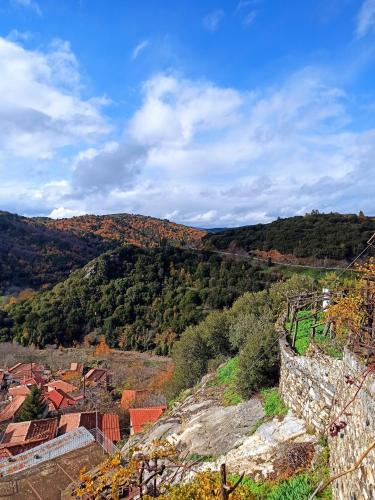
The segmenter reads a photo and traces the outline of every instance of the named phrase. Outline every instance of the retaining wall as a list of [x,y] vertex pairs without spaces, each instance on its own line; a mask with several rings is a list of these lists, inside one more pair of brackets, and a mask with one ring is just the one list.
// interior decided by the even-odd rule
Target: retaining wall
[[[281,358],[280,390],[285,403],[317,433],[327,435],[328,427],[354,395],[357,388],[357,384],[347,385],[344,375],[349,375],[360,380],[365,368],[352,353],[346,350],[341,361],[325,355],[315,346],[310,346],[306,356],[299,356],[293,351],[283,333],[280,342]],[[341,417],[348,425],[336,437],[328,438],[331,474],[336,474],[353,466],[363,452],[375,439],[375,374],[371,373],[367,378],[362,388],[348,409],[348,414]],[[357,470],[344,476],[333,483],[333,500],[375,500],[375,451],[373,449]]]

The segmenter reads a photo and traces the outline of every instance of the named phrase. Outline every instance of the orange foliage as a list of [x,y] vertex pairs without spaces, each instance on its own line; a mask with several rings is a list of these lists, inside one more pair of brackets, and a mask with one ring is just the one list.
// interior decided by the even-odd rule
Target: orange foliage
[[151,379],[147,386],[147,390],[157,392],[163,392],[167,384],[171,379],[173,375],[174,367],[174,366],[171,362],[171,364],[167,366],[167,368],[156,375]]
[[107,344],[104,335],[100,335],[99,339],[99,343],[96,348],[94,354],[96,356],[100,356],[104,354],[108,354],[110,352],[110,348]]
[[94,234],[108,240],[114,240],[129,243],[138,246],[158,246],[164,240],[186,244],[197,244],[208,232],[196,229],[164,220],[139,215],[125,214],[118,215],[106,215],[102,216],[88,215],[64,219],[53,220],[49,219],[42,222],[50,228],[78,233]]

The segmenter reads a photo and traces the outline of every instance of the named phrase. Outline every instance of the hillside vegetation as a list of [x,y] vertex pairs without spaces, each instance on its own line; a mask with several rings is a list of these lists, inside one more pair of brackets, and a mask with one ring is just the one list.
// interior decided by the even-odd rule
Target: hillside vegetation
[[165,241],[177,246],[197,246],[206,232],[198,230],[164,220],[136,215],[123,214],[100,216],[90,215],[57,220],[46,218],[28,218],[0,211],[0,294],[12,293],[17,290],[30,287],[35,288],[56,283],[67,276],[69,272],[81,267],[104,252],[126,243],[147,247],[155,247]]
[[355,215],[343,215],[335,213],[327,214],[312,213],[306,215],[280,219],[268,224],[260,224],[231,229],[217,233],[205,235],[203,241],[208,248],[213,247],[220,250],[231,248],[238,248],[248,251],[258,251],[269,252],[275,250],[285,255],[291,255],[297,258],[328,259],[336,261],[350,261],[365,247],[367,241],[375,231],[375,218]]
[[284,282],[273,283],[268,290],[245,293],[235,301],[231,308],[213,312],[197,325],[188,327],[174,346],[172,354],[176,366],[170,388],[170,397],[175,397],[183,391],[192,387],[213,367],[229,359],[225,365],[218,370],[218,383],[227,382],[229,386],[223,396],[229,402],[238,402],[242,398],[247,399],[255,392],[264,387],[271,386],[278,381],[278,361],[279,353],[278,338],[275,328],[275,322],[285,307],[287,297],[304,291],[312,291],[316,285],[311,277],[297,275]]
[[52,343],[70,345],[75,341],[80,341],[91,332],[104,333],[109,344],[123,348],[145,350],[157,347],[159,353],[167,353],[176,337],[187,327],[200,321],[209,311],[230,306],[237,297],[246,291],[263,289],[273,278],[271,274],[265,278],[258,267],[248,262],[238,261],[210,253],[185,250],[169,246],[151,249],[145,249],[132,246],[124,246],[104,254],[73,273],[68,279],[56,285],[53,289],[7,307],[0,317],[0,334],[3,340],[15,339],[24,345],[32,343],[41,346]]
[[32,219],[0,211],[0,293],[5,293],[13,289],[29,287],[39,287],[45,284],[55,283],[66,276],[72,270],[81,267],[96,256],[113,247],[113,243],[91,234],[79,235],[67,232],[63,232],[39,223]]
[[184,246],[198,244],[201,239],[206,235],[205,231],[174,223],[164,219],[159,219],[151,217],[131,214],[116,214],[112,215],[87,215],[69,218],[55,220],[46,218],[40,218],[39,221],[49,228],[70,232],[81,235],[92,234],[108,240],[113,240],[124,243],[147,247],[160,245],[165,240],[170,243]]

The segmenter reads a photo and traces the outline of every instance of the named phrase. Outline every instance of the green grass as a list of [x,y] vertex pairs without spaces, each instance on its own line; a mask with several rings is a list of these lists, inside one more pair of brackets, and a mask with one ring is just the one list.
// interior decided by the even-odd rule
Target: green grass
[[[290,478],[290,479],[274,483],[269,482],[259,483],[248,477],[244,478],[241,484],[258,500],[307,500],[314,489],[311,480],[307,474],[300,474]],[[233,483],[240,477],[237,475],[230,475],[230,479]]]
[[217,369],[216,379],[215,380],[218,385],[223,384],[229,385],[235,379],[236,373],[238,366],[238,356],[230,359],[223,365]]
[[238,356],[230,359],[217,369],[216,376],[214,380],[210,384],[211,386],[220,385],[225,385],[226,387],[223,393],[222,403],[226,406],[236,405],[244,401],[236,388],[236,377],[238,366]]
[[202,455],[194,453],[192,454],[191,454],[187,457],[187,461],[192,462],[215,462],[217,459],[218,458],[212,455]]
[[[310,328],[315,320],[308,318],[312,312],[308,310],[302,310],[297,313],[297,318],[299,319],[295,345],[296,352],[300,355],[305,355],[306,352],[310,344]],[[337,342],[335,340],[323,335],[324,325],[322,324],[315,329],[315,333],[314,342],[328,355],[335,358],[342,359],[343,347]],[[323,321],[322,315],[318,315],[317,322]],[[289,332],[290,329],[290,322],[286,322],[286,327]],[[293,332],[290,331],[289,338],[290,343],[292,340]]]
[[267,500],[308,500],[309,496],[313,491],[313,487],[311,482],[309,478],[306,474],[300,474],[302,475],[297,475],[285,481],[280,482],[280,483],[273,487],[271,492],[266,496]]
[[265,413],[267,417],[284,416],[287,414],[288,410],[287,406],[286,406],[281,398],[277,388],[270,388],[264,389],[261,392],[263,400],[263,405]]

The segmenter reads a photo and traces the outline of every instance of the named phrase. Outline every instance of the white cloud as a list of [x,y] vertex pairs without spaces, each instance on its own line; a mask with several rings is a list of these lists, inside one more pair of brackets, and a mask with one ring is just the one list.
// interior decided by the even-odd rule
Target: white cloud
[[[123,139],[81,149],[68,169],[66,165],[48,181],[40,182],[37,170],[34,166],[36,180],[24,178],[16,184],[4,174],[5,184],[0,183],[0,198],[2,205],[24,213],[43,213],[58,217],[86,213],[132,212],[170,218],[183,223],[206,227],[248,224],[269,221],[277,217],[307,212],[312,209],[374,212],[373,193],[375,189],[375,130],[356,131],[350,122],[356,117],[353,101],[344,90],[327,84],[321,73],[308,67],[275,86],[254,91],[220,87],[211,82],[187,79],[175,74],[158,74],[143,83],[141,104],[125,126]],[[70,67],[77,69],[75,59],[63,57]],[[61,112],[58,106],[52,110],[59,117]],[[37,160],[38,170],[45,164]],[[3,160],[0,154],[0,173]],[[21,122],[25,126],[25,114]],[[61,95],[57,92],[57,103]]]
[[132,53],[132,59],[134,60],[138,57],[141,52],[149,46],[149,40],[143,40],[143,41],[136,45],[133,50]]
[[205,28],[206,29],[211,32],[216,32],[224,16],[225,15],[223,10],[221,9],[216,9],[206,15],[203,20],[203,24]]
[[84,141],[96,139],[109,130],[100,112],[100,104],[85,100],[79,96],[80,84],[80,77],[78,63],[67,42],[55,40],[46,52],[26,50],[22,46],[0,37],[0,148],[5,155],[32,158],[51,158],[57,149]]
[[34,0],[11,0],[11,4],[15,6],[24,8],[32,11],[39,16],[41,16],[42,12],[40,7],[38,3]]
[[358,37],[362,37],[366,35],[370,31],[374,29],[375,25],[375,0],[364,0],[358,13],[356,29],[356,33]]

